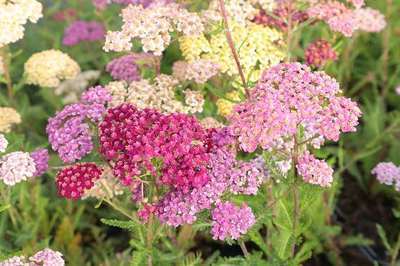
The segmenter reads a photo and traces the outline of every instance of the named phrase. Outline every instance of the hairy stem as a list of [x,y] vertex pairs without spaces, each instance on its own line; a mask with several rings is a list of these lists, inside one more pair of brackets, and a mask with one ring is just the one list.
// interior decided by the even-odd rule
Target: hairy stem
[[299,146],[297,142],[297,138],[295,135],[294,140],[294,150],[292,158],[292,164],[294,176],[294,181],[292,186],[293,202],[293,221],[292,225],[293,241],[291,248],[291,252],[292,258],[294,257],[295,253],[296,245],[297,233],[297,229],[299,221],[300,215],[300,204],[299,200],[298,183],[298,175],[296,167],[297,163],[298,152],[298,148]]
[[249,253],[245,244],[243,240],[240,240],[238,241],[241,249],[245,257],[248,257],[249,255]]
[[288,3],[288,9],[287,26],[287,59],[286,57],[287,62],[289,62],[291,61],[291,57],[292,39],[292,23],[293,25],[292,16],[292,10],[291,5],[292,4]]
[[146,239],[148,252],[149,254],[147,260],[147,264],[148,266],[152,266],[153,265],[152,258],[152,254],[153,236],[153,215],[151,215],[148,222],[147,227],[147,234]]
[[[391,28],[388,24],[383,34],[383,53],[382,58],[383,64],[382,69],[383,67],[383,74],[382,78],[383,86],[382,97],[384,98],[387,94],[389,89],[388,78],[389,53],[390,48]],[[386,19],[389,21],[392,14],[393,6],[393,0],[386,0]]]
[[223,18],[225,30],[227,41],[229,46],[235,62],[244,88],[245,90],[246,96],[249,97],[249,92],[244,74],[243,69],[242,69],[238,54],[235,48],[235,47],[231,33],[229,26],[227,14],[225,7],[224,0],[219,0],[220,11]]
[[128,211],[122,208],[110,200],[111,199],[104,198],[103,200],[113,208],[128,218],[133,221],[137,221],[137,219],[133,216],[128,213]]

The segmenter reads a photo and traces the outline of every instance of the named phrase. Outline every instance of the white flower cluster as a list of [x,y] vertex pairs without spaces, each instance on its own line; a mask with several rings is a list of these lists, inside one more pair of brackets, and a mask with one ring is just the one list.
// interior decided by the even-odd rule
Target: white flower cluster
[[190,36],[194,35],[198,35],[202,33],[204,28],[200,18],[196,13],[192,13],[181,7],[181,5],[175,3],[171,3],[166,5],[153,5],[145,9],[140,5],[130,5],[122,10],[122,15],[123,25],[121,31],[108,31],[104,48],[105,51],[127,51],[131,50],[132,46],[131,40],[135,38],[140,39],[145,52],[152,52],[156,55],[160,55],[171,42],[170,32],[176,31]]
[[42,16],[42,4],[35,0],[0,0],[0,48],[8,44],[13,43],[23,38],[24,32],[24,25],[29,21],[35,24]]

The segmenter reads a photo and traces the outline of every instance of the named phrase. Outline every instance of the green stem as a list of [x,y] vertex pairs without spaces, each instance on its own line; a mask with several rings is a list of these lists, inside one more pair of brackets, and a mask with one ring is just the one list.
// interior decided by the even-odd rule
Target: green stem
[[397,261],[398,253],[399,255],[400,245],[400,235],[399,233],[397,241],[393,249],[392,256],[391,254],[391,259],[390,266],[395,266]]
[[249,253],[245,244],[243,240],[240,240],[238,241],[241,249],[245,257],[248,257],[249,255]]
[[147,229],[147,237],[146,237],[148,253],[149,253],[147,260],[147,266],[151,266],[153,265],[152,256],[153,237],[153,219],[154,221],[153,215],[151,215],[148,222]]
[[110,199],[104,198],[103,200],[113,208],[128,218],[133,221],[137,221],[137,219],[133,216],[128,213],[128,211],[127,211],[111,201]]
[[1,49],[0,50],[0,56],[2,57],[4,73],[4,77],[6,81],[7,90],[9,99],[11,99],[12,100],[14,96],[13,94],[12,81],[10,73],[10,68],[11,58],[9,54],[9,50],[7,46],[6,46]]
[[298,184],[298,176],[296,167],[297,163],[298,153],[298,143],[296,135],[294,138],[294,150],[292,158],[292,164],[294,176],[294,180],[292,188],[293,200],[293,221],[292,225],[293,241],[291,248],[291,253],[293,259],[295,255],[295,254],[297,235],[297,229],[299,221],[300,215],[300,205],[299,201]]

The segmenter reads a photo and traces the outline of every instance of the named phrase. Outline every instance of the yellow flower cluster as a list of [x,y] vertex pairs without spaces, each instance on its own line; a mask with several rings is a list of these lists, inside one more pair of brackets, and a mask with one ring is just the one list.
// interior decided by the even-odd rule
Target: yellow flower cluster
[[13,124],[17,124],[21,122],[21,117],[17,111],[15,109],[7,107],[0,107],[0,132],[4,132],[6,133],[10,131]]
[[234,105],[241,101],[240,95],[239,92],[235,91],[231,91],[233,92],[230,92],[225,95],[226,99],[218,99],[216,103],[219,116],[220,115],[226,117],[230,115],[232,113]]
[[[247,25],[241,25],[237,23],[231,23],[231,31],[233,40],[245,75],[247,79],[254,82],[258,80],[262,71],[280,62],[284,57],[283,35],[276,30],[249,22]],[[186,60],[191,61],[200,59],[201,58],[206,59],[219,64],[221,72],[225,73],[236,78],[238,75],[238,71],[228,43],[224,31],[220,30],[219,32],[212,34],[207,39],[205,35],[198,37],[188,37],[186,36],[179,38],[180,48]]]
[[80,68],[78,64],[70,57],[66,54],[60,51],[56,50],[47,50],[35,54],[31,56],[25,64],[25,74],[27,83],[37,85],[43,87],[50,87],[54,88],[59,86],[62,80],[74,79],[80,72]]
[[24,25],[29,21],[35,24],[42,15],[42,4],[35,0],[0,0],[0,47],[4,46],[8,44],[13,43],[17,41],[23,37],[24,33]]

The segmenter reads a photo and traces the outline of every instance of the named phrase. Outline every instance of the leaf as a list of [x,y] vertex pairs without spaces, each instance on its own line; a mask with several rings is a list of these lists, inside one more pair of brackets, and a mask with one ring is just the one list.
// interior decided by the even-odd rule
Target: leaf
[[107,225],[124,229],[134,232],[139,225],[136,223],[132,221],[125,221],[113,219],[107,219],[103,218],[102,217],[101,222]]
[[391,252],[392,248],[389,243],[387,238],[386,233],[383,228],[380,224],[376,224],[378,234],[381,239],[382,242],[386,249]]
[[8,205],[0,206],[0,213],[6,210],[12,206],[9,204]]
[[134,251],[132,255],[132,259],[130,263],[130,266],[141,266],[145,264],[146,254],[146,252],[144,251]]
[[248,237],[249,236],[251,241],[255,243],[260,249],[262,249],[265,254],[268,254],[267,246],[266,245],[260,233],[260,232],[254,230],[250,230],[248,233]]

